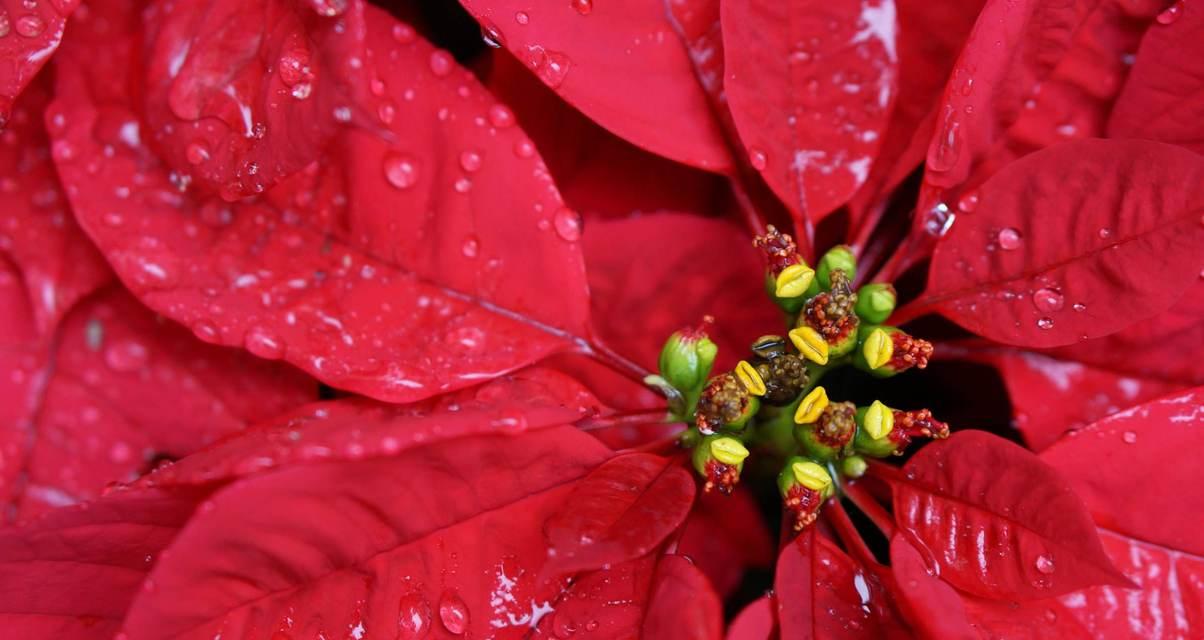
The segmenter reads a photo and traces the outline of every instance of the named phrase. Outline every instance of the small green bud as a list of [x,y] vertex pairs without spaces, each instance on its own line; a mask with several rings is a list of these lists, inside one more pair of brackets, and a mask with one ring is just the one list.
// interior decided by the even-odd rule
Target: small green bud
[[856,479],[862,477],[868,469],[868,465],[865,459],[858,455],[852,455],[841,460],[841,472],[844,476],[852,479]]
[[739,439],[725,435],[712,435],[702,439],[692,451],[692,462],[695,469],[705,481],[704,490],[708,492],[716,488],[723,493],[730,493],[739,480],[743,468],[744,460],[749,456],[749,451]]
[[889,431],[877,439],[872,436],[873,431],[868,428],[859,428],[863,425],[873,426],[875,419],[871,412],[873,406],[858,410],[858,419],[859,429],[854,443],[856,452],[873,457],[885,457],[889,455],[900,455],[915,438],[924,437],[938,439],[947,438],[950,432],[947,424],[934,418],[929,410],[925,409],[906,411],[895,410],[887,408],[891,414]]
[[831,287],[831,273],[835,270],[842,270],[850,280],[854,280],[856,276],[856,259],[850,247],[843,245],[838,245],[831,249],[822,256],[815,270],[815,276],[822,288],[827,289]]
[[683,329],[672,334],[664,344],[659,359],[659,367],[662,378],[678,389],[684,392],[696,390],[702,386],[710,374],[717,352],[717,346],[709,339],[705,329],[709,323],[705,322],[697,329]]
[[816,519],[823,502],[835,492],[834,482],[830,474],[824,466],[806,457],[795,456],[788,459],[785,466],[778,475],[778,487],[790,522],[794,531],[799,531],[813,523]]
[[760,408],[760,401],[733,372],[728,372],[712,378],[703,389],[697,402],[695,414],[695,426],[705,435],[709,435],[717,431],[740,432]]
[[854,354],[853,363],[857,368],[882,378],[890,377],[914,367],[922,369],[926,367],[934,351],[933,345],[927,341],[913,337],[898,328],[887,325],[862,325],[859,329],[858,347]]
[[854,311],[866,322],[872,324],[880,324],[886,321],[893,312],[897,302],[897,295],[893,286],[888,283],[873,283],[862,286],[858,291],[858,298]]
[[826,462],[838,459],[850,451],[857,428],[854,418],[856,411],[856,406],[848,402],[827,403],[814,421],[798,424],[794,428],[795,439],[806,454],[815,459]]

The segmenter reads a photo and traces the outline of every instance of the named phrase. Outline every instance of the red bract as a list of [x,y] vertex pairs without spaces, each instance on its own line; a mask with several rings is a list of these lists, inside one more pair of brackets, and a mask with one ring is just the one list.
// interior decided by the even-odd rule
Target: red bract
[[231,200],[261,192],[313,160],[341,123],[352,119],[350,97],[353,85],[363,85],[363,2],[354,1],[317,9],[299,0],[274,0],[267,2],[187,2],[149,5],[143,17],[145,70],[144,123],[161,158],[180,175]]
[[595,3],[591,0],[566,1],[537,6],[512,0],[462,0],[462,4],[480,21],[483,36],[508,49],[540,79],[591,118],[618,135],[654,152],[694,166],[723,171],[730,162],[720,131],[713,121],[705,96],[693,77],[682,45],[673,35],[660,3],[641,0],[619,0]]
[[[563,330],[585,335],[585,286],[578,247],[579,219],[563,206],[524,137],[503,114],[447,54],[429,47],[407,26],[373,14],[365,41],[367,72],[389,89],[388,96],[365,91],[358,106],[384,116],[397,135],[369,132],[345,133],[332,158],[293,178],[268,200],[227,204],[199,190],[179,192],[168,171],[145,144],[98,139],[100,112],[84,76],[92,72],[122,73],[130,62],[109,48],[109,58],[93,55],[87,37],[102,38],[98,6],[89,21],[80,20],[80,46],[64,51],[54,122],[63,121],[53,132],[61,145],[76,150],[59,167],[83,224],[126,282],[152,307],[189,326],[204,341],[241,345],[260,357],[287,359],[329,383],[389,400],[416,400],[504,373],[573,343]],[[423,70],[419,80],[398,76],[401,58]],[[485,211],[502,206],[526,222],[491,216]],[[558,292],[553,296],[534,295],[538,289]]]
[[1196,638],[1204,624],[1204,548],[1198,531],[1204,416],[1204,213],[1199,6],[1166,0],[840,0],[776,3],[754,0],[367,1],[355,0],[0,2],[0,635],[39,640],[510,638],[751,640],[831,638]]
[[897,24],[894,0],[842,0],[834,2],[784,3],[754,0],[747,2],[723,2],[721,18],[725,56],[724,86],[735,124],[749,155],[749,162],[798,218],[814,225],[847,200],[866,180],[887,123],[897,85]]
[[8,122],[15,98],[23,91],[54,52],[62,38],[66,21],[79,4],[78,0],[58,0],[42,3],[11,0],[5,0],[0,6],[0,127]]

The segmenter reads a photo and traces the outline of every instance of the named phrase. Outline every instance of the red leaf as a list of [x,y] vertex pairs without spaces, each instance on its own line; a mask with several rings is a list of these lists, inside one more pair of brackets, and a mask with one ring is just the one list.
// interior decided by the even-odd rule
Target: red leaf
[[[112,44],[122,7],[94,5],[64,52],[51,123],[63,116],[54,137],[89,162],[62,160],[58,167],[81,223],[135,293],[151,307],[189,326],[205,340],[244,347],[259,356],[289,360],[330,384],[390,401],[413,401],[500,375],[580,341],[562,330],[585,334],[588,297],[577,239],[579,224],[573,212],[564,209],[522,133],[502,119],[493,127],[476,125],[502,109],[446,54],[417,39],[412,30],[372,9],[366,41],[365,72],[383,82],[383,96],[362,90],[356,106],[389,121],[390,137],[349,130],[322,164],[271,191],[269,198],[230,205],[175,189],[164,166],[145,145],[113,144],[108,156],[92,125],[102,113],[129,108],[109,106],[99,113],[87,79],[96,74],[113,74],[112,85],[128,67],[128,51]],[[131,185],[137,177],[140,187],[123,200],[111,185]],[[118,106],[129,99],[119,94],[105,99]]]
[[67,317],[52,339],[28,341],[0,352],[11,386],[3,390],[7,414],[0,437],[14,444],[0,480],[0,497],[15,509],[8,514],[23,519],[51,508],[95,497],[109,482],[130,480],[147,470],[157,457],[177,458],[255,422],[315,397],[316,385],[299,373],[234,352],[198,343],[176,325],[163,323],[120,290],[110,290],[81,302]]
[[1116,2],[1108,0],[1077,0],[1053,3],[1036,0],[989,0],[983,9],[948,83],[937,116],[937,131],[929,147],[924,181],[936,191],[921,199],[920,211],[929,211],[943,192],[968,182],[978,183],[1023,154],[1069,139],[1102,136],[1108,112],[1128,70],[1123,56],[1134,49],[1144,30],[1164,3],[1159,0]]
[[897,583],[896,600],[905,619],[923,638],[946,639],[961,638],[976,638],[967,621],[961,596],[951,587],[929,571],[928,567],[920,552],[901,535],[895,535],[890,542],[891,566],[893,575]]
[[461,0],[461,4],[481,22],[483,32],[503,45],[543,81],[581,111],[612,132],[648,150],[693,166],[720,172],[728,168],[730,158],[703,91],[698,86],[681,43],[670,32],[661,3],[642,0],[620,0],[547,3],[536,6],[519,0]]
[[130,639],[159,638],[266,637],[276,630],[307,637],[320,633],[343,635],[361,627],[367,637],[442,627],[457,635],[521,634],[551,610],[565,583],[536,578],[547,554],[539,530],[583,476],[609,456],[604,446],[567,426],[514,437],[478,436],[443,442],[387,458],[297,466],[243,479],[216,493],[207,509],[193,518],[150,575],[154,588],[141,593],[124,624]]
[[667,210],[716,215],[724,213],[729,206],[728,185],[724,177],[677,163],[646,151],[614,135],[565,102],[542,83],[508,52],[498,50],[492,55],[488,86],[501,101],[513,109],[519,123],[535,143],[565,201],[588,221],[595,217],[626,217],[649,211]]
[[725,61],[724,87],[738,132],[750,155],[750,162],[797,217],[808,217],[815,223],[847,201],[865,181],[887,124],[897,86],[896,20],[894,0],[842,0],[835,2],[786,3],[752,0],[744,2],[723,2],[721,8]]
[[[111,272],[71,216],[66,197],[61,191],[50,155],[51,151],[42,120],[42,114],[50,97],[44,83],[39,82],[25,91],[13,110],[7,126],[0,135],[0,250],[6,253],[22,277],[37,329],[42,335],[52,332],[64,313],[77,301],[112,278]],[[0,50],[7,39],[0,38]]]
[[778,558],[774,582],[776,610],[782,640],[793,640],[807,638],[853,638],[878,637],[889,629],[884,592],[875,577],[862,571],[856,563],[812,527],[782,549]]
[[775,627],[773,599],[768,596],[763,596],[746,606],[734,619],[728,629],[726,640],[770,640]]
[[1204,154],[1204,139],[1199,124],[1204,118],[1204,95],[1200,88],[1204,78],[1204,57],[1201,53],[1200,43],[1204,37],[1204,10],[1194,3],[1183,2],[1174,6],[1180,17],[1168,24],[1155,24],[1146,33],[1139,48],[1131,71],[1108,122],[1108,137],[1147,138],[1181,145]]
[[1154,317],[1107,336],[1056,349],[1052,353],[1060,358],[1070,359],[1132,376],[1161,380],[1176,386],[1192,386],[1204,384],[1204,359],[1199,357],[1198,346],[1204,343],[1204,282],[1197,282],[1169,309]]
[[1007,387],[1013,410],[1014,424],[1031,450],[1042,451],[1065,434],[1126,408],[1166,394],[1183,386],[1155,379],[1128,376],[1105,369],[1057,359],[1041,354],[1022,351],[993,349],[968,353],[968,357],[991,364],[998,369]]
[[714,491],[699,496],[683,528],[676,552],[691,559],[708,578],[720,596],[730,596],[738,587],[748,569],[769,569],[774,562],[777,550],[776,541],[771,535],[753,495],[741,486],[728,496]]
[[670,640],[718,640],[723,637],[723,617],[722,604],[703,573],[692,563],[681,556],[667,555],[660,559],[653,581],[653,586],[648,598],[647,609],[640,630],[640,637]]
[[150,486],[190,485],[226,481],[256,473],[294,465],[328,460],[349,461],[390,456],[432,443],[475,435],[500,434],[513,435],[567,423],[601,409],[592,396],[574,381],[553,371],[530,369],[493,380],[477,388],[439,396],[423,402],[401,406],[354,398],[313,404],[295,410],[218,443],[144,478],[139,484]]
[[[614,638],[718,638],[721,616],[718,600],[702,577],[677,555],[646,556],[605,570],[583,573],[563,590],[555,601],[549,603],[536,628],[527,635],[516,633],[506,637],[606,640]],[[708,635],[690,635],[692,631]],[[680,592],[684,586],[689,593]]]
[[1097,638],[1131,637],[1136,638],[1188,638],[1199,637],[1204,626],[1204,557],[1152,544],[1101,529],[1101,538],[1110,557],[1140,589],[1136,590],[1111,587],[1098,587],[1066,595],[1059,599],[1061,609],[1058,618],[1071,618],[1090,631],[1091,636]]
[[1204,488],[1200,488],[1198,455],[1204,448],[1204,388],[1197,388],[1147,403],[1107,418],[1067,436],[1044,452],[1041,458],[1064,475],[1092,513],[1099,525],[1129,536],[1204,557],[1204,538],[1200,536],[1199,514],[1204,512]]
[[60,43],[66,20],[79,4],[79,0],[56,0],[38,3],[31,3],[24,0],[4,0],[0,5],[0,129],[4,129],[14,103],[23,90],[32,80]]
[[899,26],[897,44],[899,61],[897,97],[878,152],[866,181],[850,202],[851,214],[850,235],[861,232],[862,237],[867,237],[871,229],[861,229],[874,209],[885,205],[884,199],[923,161],[935,124],[936,106],[962,47],[983,4],[983,0],[973,0],[947,4],[934,3],[927,0],[895,0]]
[[363,55],[363,3],[353,0],[325,5],[341,10],[320,12],[303,0],[256,2],[192,0],[149,6],[142,19],[146,30],[144,115],[150,134],[164,162],[208,191],[218,191],[229,200],[257,194],[316,159],[320,149],[339,126],[336,109],[346,109],[352,80],[364,84],[359,66],[348,64],[351,59]]
[[1101,529],[1100,533],[1105,549],[1114,562],[1140,589],[1099,586],[1065,595],[1060,598],[1020,602],[990,601],[966,598],[966,609],[975,627],[989,637],[1047,638],[1059,640],[1067,638],[1186,638],[1199,636],[1204,613],[1204,558],[1144,542]]
[[981,431],[962,431],[947,440],[927,445],[905,465],[905,472],[889,477],[894,490],[894,512],[899,525],[916,536],[940,567],[940,577],[958,589],[985,598],[1031,599],[1054,596],[1101,583],[1126,584],[1122,575],[1111,565],[1101,546],[1088,513],[1065,480],[1035,456],[1013,444]]
[[148,572],[190,516],[198,500],[192,495],[140,492],[112,496],[96,503],[58,510],[27,527],[0,529],[0,627],[9,638],[53,638],[57,640],[97,640],[113,638]]
[[654,367],[663,342],[675,330],[698,325],[705,314],[715,317],[715,326],[708,330],[720,349],[714,371],[721,371],[733,366],[756,337],[783,325],[780,312],[766,300],[762,289],[764,263],[745,234],[735,224],[674,213],[661,213],[632,219],[601,222],[592,226],[585,238],[590,288],[595,299],[593,321],[599,335],[617,352],[636,355],[646,367]]
[[577,485],[561,506],[544,524],[544,535],[547,540],[549,561],[544,567],[548,575],[591,570],[636,559],[647,554],[681,526],[689,512],[696,493],[695,481],[691,473],[671,460],[648,454],[634,453],[616,457],[594,470]]
[[976,213],[958,222],[938,245],[931,266],[925,302],[970,330],[997,341],[1034,347],[1051,347],[1106,335],[1165,310],[1200,276],[1199,254],[1204,247],[1204,190],[1199,186],[1204,175],[1204,160],[1190,151],[1155,142],[1090,140],[1060,145],[1031,155],[1008,166],[983,185]]

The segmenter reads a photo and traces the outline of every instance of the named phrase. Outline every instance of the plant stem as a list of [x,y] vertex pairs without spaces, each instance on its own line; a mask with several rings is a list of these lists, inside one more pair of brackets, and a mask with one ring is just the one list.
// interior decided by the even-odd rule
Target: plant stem
[[895,527],[891,517],[882,506],[855,481],[845,485],[845,494],[856,507],[869,518],[874,525],[889,539],[895,534]]

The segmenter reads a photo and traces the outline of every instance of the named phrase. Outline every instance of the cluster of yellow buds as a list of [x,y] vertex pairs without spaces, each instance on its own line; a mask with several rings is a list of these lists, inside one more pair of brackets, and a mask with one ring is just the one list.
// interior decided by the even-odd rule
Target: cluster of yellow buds
[[767,256],[766,291],[788,318],[787,335],[764,335],[751,345],[751,355],[729,371],[710,376],[717,349],[702,327],[674,333],[661,353],[659,381],[672,386],[684,401],[674,416],[691,425],[682,438],[683,445],[693,447],[692,462],[708,491],[730,492],[739,481],[750,452],[764,450],[784,461],[776,479],[790,523],[797,530],[812,524],[825,500],[838,493],[841,477],[858,478],[867,468],[866,458],[901,454],[915,437],[946,438],[950,429],[924,409],[903,412],[876,401],[866,406],[830,399],[819,378],[834,368],[850,365],[882,378],[928,365],[933,345],[887,323],[896,305],[896,292],[890,284],[872,283],[855,290],[856,257],[849,247],[839,246],[827,252],[813,270],[798,252],[792,238],[771,228],[754,242]]

